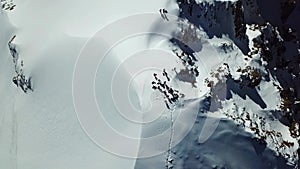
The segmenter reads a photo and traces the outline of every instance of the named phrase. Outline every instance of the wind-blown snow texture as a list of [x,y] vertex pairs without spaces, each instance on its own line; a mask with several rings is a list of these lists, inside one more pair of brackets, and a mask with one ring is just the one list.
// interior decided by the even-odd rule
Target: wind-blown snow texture
[[[67,0],[58,2],[43,0],[1,0],[0,21],[0,169],[30,169],[34,168],[55,169],[59,168],[88,169],[100,168],[115,169],[201,169],[215,168],[238,169],[290,169],[299,167],[300,113],[300,26],[299,22],[300,10],[300,0],[275,0],[271,2],[267,0],[176,0],[165,1],[159,0],[147,1],[131,0],[122,2],[89,0],[84,2]],[[172,132],[168,151],[155,157],[131,159],[119,157],[102,150],[91,141],[78,123],[72,100],[72,76],[75,63],[80,50],[90,36],[100,28],[121,17],[144,12],[155,12],[164,7],[170,14],[177,15],[187,21],[178,26],[181,33],[175,32],[172,39],[160,39],[154,36],[147,38],[141,38],[117,48],[114,54],[120,56],[129,54],[128,49],[135,50],[152,44],[173,52],[177,65],[166,65],[168,75],[182,85],[182,93],[186,95],[174,104],[170,105],[172,110],[183,110],[187,119],[181,119],[183,129],[193,116],[197,117],[190,131],[178,145],[172,145]],[[126,135],[138,135],[142,138],[157,134],[169,127],[178,116],[169,112],[153,123],[132,128],[136,125],[122,126],[113,113],[106,115],[114,126],[126,130]],[[198,141],[207,118],[220,124],[212,124],[208,127],[216,127],[216,131],[204,142]],[[149,104],[142,97],[149,94],[138,84],[135,89],[141,107],[145,108]],[[140,152],[159,147],[160,143],[149,145],[140,142]],[[117,58],[103,71],[111,71],[112,66],[120,64]],[[187,47],[184,43],[193,44],[193,49]],[[114,107],[105,103],[107,107],[116,112]],[[149,81],[148,92],[152,91]],[[95,79],[100,85],[102,79]],[[188,95],[183,91],[193,91]],[[199,109],[194,109],[194,105],[199,105]],[[173,134],[180,131],[172,130]],[[176,88],[176,83],[170,84]],[[214,64],[213,60],[219,63]],[[192,58],[190,62],[187,58]]]

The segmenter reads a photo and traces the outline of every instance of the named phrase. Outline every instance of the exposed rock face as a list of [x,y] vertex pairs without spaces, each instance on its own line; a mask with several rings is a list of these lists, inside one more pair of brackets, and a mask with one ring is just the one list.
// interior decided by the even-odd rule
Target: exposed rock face
[[8,11],[14,10],[14,9],[16,6],[13,1],[14,0],[2,0],[0,1],[2,9]]
[[10,51],[10,53],[13,59],[14,68],[15,72],[16,75],[12,78],[12,81],[16,86],[21,88],[24,93],[27,93],[28,89],[29,90],[33,91],[32,83],[31,81],[31,77],[26,77],[23,72],[23,69],[24,63],[22,59],[19,63],[19,55],[17,51],[17,47],[13,42],[13,41],[16,37],[17,36],[13,36],[13,38],[8,42],[8,46]]
[[[190,22],[204,30],[210,38],[216,37],[220,38],[226,34],[244,54],[248,56],[245,60],[258,62],[262,69],[260,70],[250,67],[244,67],[240,69],[241,75],[238,80],[227,75],[228,80],[240,87],[242,91],[246,88],[253,89],[258,88],[263,78],[266,81],[271,78],[275,78],[279,83],[277,87],[280,92],[282,102],[279,110],[273,110],[281,113],[279,120],[291,128],[291,133],[299,132],[299,129],[293,128],[294,123],[300,124],[300,42],[300,31],[299,16],[300,2],[295,0],[276,0],[271,2],[267,0],[248,0],[226,1],[200,1],[192,0],[188,1],[182,0],[177,0],[179,7],[179,16],[186,19]],[[259,31],[260,35],[253,39],[249,39],[246,33],[247,29],[247,25],[252,25],[255,31]],[[221,46],[225,53],[227,52],[225,46]],[[291,137],[299,139],[299,136],[294,135]],[[259,61],[253,59],[258,55]],[[266,108],[266,105],[260,104],[262,108]],[[208,83],[209,86],[213,86],[213,83]],[[253,47],[249,44],[253,42]],[[238,89],[234,91],[240,93]],[[183,51],[184,47],[180,46]]]

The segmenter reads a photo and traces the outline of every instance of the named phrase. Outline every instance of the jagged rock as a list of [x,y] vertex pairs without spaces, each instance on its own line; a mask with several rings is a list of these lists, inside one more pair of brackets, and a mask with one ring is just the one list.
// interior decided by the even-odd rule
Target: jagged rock
[[13,43],[12,43],[13,41],[16,37],[16,35],[11,38],[11,39],[8,43],[9,48],[11,55],[13,59],[13,61],[15,72],[16,75],[12,78],[12,81],[16,86],[21,88],[24,93],[27,93],[28,89],[29,90],[33,91],[32,83],[31,81],[31,77],[26,77],[23,72],[23,68],[24,64],[23,59],[20,63],[20,64],[18,63],[19,59],[19,54],[18,54],[16,45]]

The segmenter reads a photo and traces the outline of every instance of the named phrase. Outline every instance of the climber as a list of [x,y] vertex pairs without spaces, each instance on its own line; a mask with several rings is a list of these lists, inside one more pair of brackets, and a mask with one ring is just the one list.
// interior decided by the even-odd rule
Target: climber
[[156,81],[157,79],[158,81],[157,75],[155,72],[153,75]]
[[18,81],[18,79],[16,75],[14,78],[13,76],[13,80],[12,78],[14,84],[17,86],[19,86]]
[[170,80],[170,79],[165,69],[163,69],[163,76],[165,76],[166,77],[169,82]]
[[167,10],[163,8],[164,9],[159,9],[160,14],[163,19],[169,21],[169,20],[166,15],[168,12]]

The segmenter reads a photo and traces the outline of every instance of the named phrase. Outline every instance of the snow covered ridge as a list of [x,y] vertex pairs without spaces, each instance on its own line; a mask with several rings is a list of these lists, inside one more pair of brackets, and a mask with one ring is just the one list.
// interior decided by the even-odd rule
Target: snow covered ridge
[[[61,1],[57,2],[34,0],[16,1],[17,8],[12,10],[7,4],[2,7],[7,11],[1,11],[0,22],[0,49],[0,96],[0,168],[20,168],[25,169],[40,168],[50,169],[63,168],[154,169],[220,168],[237,169],[288,169],[297,168],[299,131],[299,37],[296,30],[297,25],[285,25],[292,20],[296,8],[294,1],[279,2],[275,0],[276,9],[266,11],[266,1],[182,0],[169,2],[163,11],[158,9],[162,7],[160,2],[153,0],[155,15],[135,15],[125,10],[127,3],[131,4],[128,9],[149,9],[146,1],[140,6],[134,6],[141,1],[133,3],[119,1],[116,7],[113,1],[112,11],[117,8],[125,16],[105,26],[106,22],[92,31],[104,30],[103,34],[93,39],[96,43],[86,50],[80,50],[88,39],[82,37],[86,32],[76,36],[76,30],[70,31],[70,25],[74,24],[69,16],[74,17],[73,8],[77,12],[88,8],[92,16],[96,15],[97,22],[106,16],[100,9],[107,4],[94,0],[87,6],[78,1]],[[87,117],[93,107],[90,105],[95,97],[104,121]],[[104,58],[97,66],[96,57],[86,61],[88,54],[98,54],[109,49]],[[47,19],[47,27],[33,18],[35,26],[27,16],[42,16],[41,20]],[[74,69],[82,63],[80,72],[82,76],[76,79],[78,83],[74,85]],[[178,15],[183,18],[180,22],[172,23],[172,16],[178,8]],[[143,37],[121,37],[125,33],[132,35],[143,32],[149,36]],[[279,9],[282,16],[273,19],[269,14]],[[122,138],[110,136],[112,132],[121,133]],[[106,146],[98,146],[92,134]],[[151,33],[164,33],[167,37],[161,38]],[[83,59],[76,65],[78,53],[83,55]],[[90,125],[88,131],[81,123],[85,121]],[[32,10],[32,4],[39,5],[39,10]],[[75,90],[83,93],[72,93],[72,83]],[[80,108],[80,103],[86,104],[88,108]],[[118,21],[122,24],[112,28]],[[92,8],[100,3],[102,7]],[[93,96],[86,98],[87,92]],[[130,21],[131,17],[140,19]],[[122,158],[118,156],[126,156],[132,158]],[[48,10],[42,8],[46,4]],[[97,67],[96,73],[92,72]],[[32,84],[29,77],[33,78]]]
[[[222,38],[223,35],[227,35],[239,49],[242,53],[236,54],[235,58],[242,61],[233,60],[232,56],[227,57],[225,63],[226,71],[225,75],[229,91],[224,102],[221,106],[227,117],[231,118],[254,133],[260,139],[266,141],[273,150],[279,155],[283,155],[292,165],[297,165],[298,158],[297,151],[299,136],[292,133],[299,133],[299,129],[295,126],[299,126],[300,109],[298,101],[300,97],[299,93],[299,56],[299,37],[296,32],[297,26],[286,23],[288,16],[298,11],[295,10],[296,1],[282,1],[280,9],[281,16],[266,16],[264,10],[271,11],[273,6],[267,6],[262,2],[250,1],[252,0],[230,1],[179,1],[179,16],[185,18],[190,22],[202,28],[210,38]],[[266,129],[264,123],[269,124],[275,121],[277,121],[278,125],[286,125],[285,130],[281,131],[272,128]],[[271,98],[264,98],[265,92],[269,93],[267,88],[276,92],[275,98],[282,98],[275,103],[271,103]],[[260,106],[261,110],[255,109],[249,105],[244,105],[243,100],[249,97]],[[235,114],[231,107],[227,110],[226,106],[231,104],[235,105],[240,109],[247,112],[245,118],[239,110],[235,116]],[[212,77],[219,79],[222,69],[212,73]],[[219,80],[211,82],[208,78],[207,82],[209,87],[213,87]],[[232,99],[232,93],[239,95],[242,99]],[[257,125],[258,119],[263,119],[263,126]],[[227,53],[226,46],[222,45],[222,49]],[[270,120],[269,113],[273,114]],[[229,53],[234,53],[234,50],[230,52],[228,47]],[[270,102],[271,106],[264,101]],[[253,94],[258,91],[255,97]]]
[[[195,85],[195,81],[185,80],[186,84],[174,77],[179,77],[179,75],[193,77],[200,81],[206,74],[205,68],[200,68],[196,65],[197,59],[189,56],[185,53],[177,54],[177,58],[169,52],[152,48],[140,51],[135,53],[129,57],[123,56],[122,61],[119,65],[113,65],[114,59],[109,53],[120,40],[138,34],[160,34],[169,38],[173,37],[179,41],[184,43],[193,51],[202,49],[197,44],[206,43],[196,36],[186,36],[189,35],[197,35],[197,31],[194,26],[194,31],[187,29],[184,25],[192,26],[176,16],[168,15],[167,22],[161,20],[160,16],[154,13],[147,13],[129,16],[116,21],[105,27],[95,34],[87,43],[82,50],[79,56],[74,69],[73,84],[73,94],[75,109],[81,124],[85,131],[95,143],[107,151],[120,156],[134,158],[138,157],[141,158],[151,157],[168,151],[175,146],[188,134],[194,123],[196,115],[194,110],[198,111],[200,105],[198,99],[200,95],[206,94],[205,88],[200,92]],[[117,113],[110,110],[109,104],[114,104],[119,113],[130,122],[142,123],[143,135],[150,135],[140,140],[123,136],[113,130],[105,121],[105,113]],[[218,124],[219,118],[212,123],[206,122],[203,126],[210,126],[199,137],[199,142],[205,142],[215,130]],[[96,81],[97,86],[103,86],[97,91],[99,102],[93,101],[94,94],[93,85],[94,73],[98,66],[99,72],[103,78],[98,82]],[[157,134],[152,127],[157,128],[164,121],[168,127],[168,121],[164,118],[170,114],[171,128],[165,131],[160,129],[163,133]],[[132,149],[125,151],[111,144],[106,140],[101,139],[103,134],[121,144]],[[214,66],[219,63],[218,57],[201,62],[208,66]],[[138,110],[133,106],[138,103],[128,100],[132,97],[136,97],[137,94],[142,100],[137,106],[143,108]],[[111,35],[110,31],[119,29],[119,27],[124,27],[121,33]],[[151,82],[153,91],[149,88],[145,88],[150,84],[138,80],[143,78],[147,81],[155,80]],[[143,23],[142,26],[134,28],[128,27],[136,22]],[[163,98],[166,106],[161,105],[156,101]],[[140,151],[132,145],[138,145],[139,140],[141,145]],[[155,120],[152,116],[158,113],[162,115]],[[143,100],[150,95],[149,101],[145,104]],[[195,100],[193,101],[188,101],[188,105],[183,104],[187,100]],[[154,94],[156,89],[158,96],[150,96]],[[103,48],[97,50],[96,46],[100,46]],[[153,42],[152,36],[150,36],[150,43]],[[153,76],[149,77],[149,73],[153,72]],[[167,79],[162,81],[161,75]],[[175,68],[182,70],[178,73]],[[92,102],[84,102],[89,99]],[[172,47],[165,46],[170,50]],[[99,130],[103,130],[103,132],[96,132]],[[144,112],[141,117],[141,110]],[[162,75],[158,70],[162,70]],[[89,114],[85,110],[90,110]],[[103,117],[98,115],[103,113]],[[147,105],[150,101],[151,106]],[[101,61],[99,65],[97,60]],[[133,86],[136,91],[132,90]],[[180,58],[180,62],[176,61]],[[158,135],[151,135],[154,133]]]

